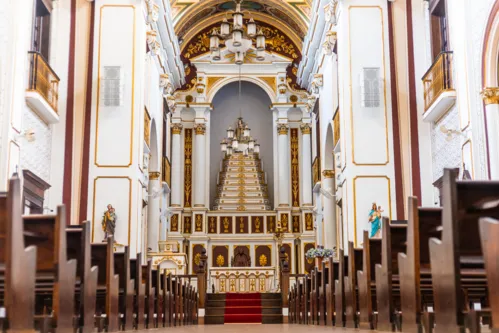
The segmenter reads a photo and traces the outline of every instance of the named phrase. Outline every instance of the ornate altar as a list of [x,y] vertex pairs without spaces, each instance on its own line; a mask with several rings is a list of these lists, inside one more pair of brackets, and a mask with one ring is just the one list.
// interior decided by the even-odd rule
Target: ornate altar
[[257,292],[262,293],[275,291],[274,285],[275,275],[275,268],[271,267],[263,269],[261,268],[242,268],[233,267],[229,268],[210,268],[210,286],[214,286],[215,293],[241,292]]

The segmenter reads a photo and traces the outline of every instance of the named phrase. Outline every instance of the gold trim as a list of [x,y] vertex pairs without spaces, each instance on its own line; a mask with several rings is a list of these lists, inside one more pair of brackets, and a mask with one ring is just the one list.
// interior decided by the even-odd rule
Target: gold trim
[[291,181],[292,207],[300,207],[300,189],[299,154],[299,128],[291,128],[290,131],[290,144],[291,166]]
[[499,104],[499,87],[485,87],[481,93],[482,98],[485,104],[485,105],[498,104]]
[[323,170],[322,174],[325,179],[329,179],[334,178],[335,174],[335,171],[333,170]]
[[303,135],[308,135],[306,134],[310,135],[312,130],[311,124],[307,123],[304,123],[300,125],[300,129],[301,129]]
[[172,134],[180,135],[182,131],[183,127],[184,126],[180,123],[175,123],[171,125],[171,128]]
[[278,124],[277,126],[277,130],[279,135],[286,135],[288,134],[289,126],[286,124]]
[[186,128],[184,132],[185,137],[184,142],[184,207],[187,208],[191,207],[192,201],[192,141],[192,129]]
[[[135,6],[131,5],[102,5],[100,8],[98,50],[97,78],[96,117],[95,125],[96,123],[95,132],[94,155],[94,166],[105,168],[127,168],[132,165],[133,157],[134,120],[135,84],[135,46],[136,24],[136,19]],[[97,162],[99,130],[100,83],[101,57],[101,43],[103,15],[103,8],[110,7],[133,8],[133,33],[132,56],[132,64],[131,91],[132,89],[131,98],[131,119],[130,142],[130,161],[128,165],[102,165]]]
[[357,214],[356,210],[357,206],[356,187],[356,183],[357,179],[373,179],[382,178],[388,180],[387,184],[388,186],[388,193],[389,217],[391,221],[392,213],[391,190],[391,181],[389,177],[388,176],[380,175],[360,175],[362,176],[357,176],[353,178],[353,200],[354,208],[353,206],[354,218],[354,245],[357,246]]
[[356,8],[359,9],[376,8],[380,10],[382,45],[381,43],[383,74],[384,106],[385,128],[386,154],[386,162],[382,163],[357,163],[355,160],[355,143],[354,128],[353,105],[353,99],[352,84],[349,85],[350,95],[350,121],[352,146],[351,150],[352,154],[352,163],[357,166],[380,166],[389,164],[390,160],[388,125],[387,104],[387,87],[386,80],[387,82],[386,67],[385,40],[384,19],[382,6],[349,6],[348,11],[349,11],[348,36],[349,46],[348,46],[350,57],[349,56],[350,76],[350,83],[353,82],[352,65],[352,52],[351,37],[350,33],[351,29],[351,11]]
[[132,213],[132,179],[127,176],[97,176],[94,180],[93,188],[92,219],[93,219],[92,226],[92,242],[94,242],[95,226],[96,220],[95,219],[96,186],[97,180],[102,179],[129,179],[129,200],[128,207],[129,205],[128,226],[128,246],[130,246],[131,225]]
[[198,135],[204,135],[206,130],[206,125],[204,124],[195,124],[194,128],[195,130],[195,134]]
[[159,172],[149,172],[149,180],[155,180],[160,179],[161,173]]

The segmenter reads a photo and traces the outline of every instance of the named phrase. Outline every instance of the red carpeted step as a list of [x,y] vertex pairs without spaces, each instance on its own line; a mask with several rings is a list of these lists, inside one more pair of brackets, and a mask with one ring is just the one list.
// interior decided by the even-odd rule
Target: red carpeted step
[[225,310],[225,314],[261,314],[262,308],[261,306],[235,306],[227,307],[226,305]]
[[260,314],[225,314],[224,321],[224,323],[261,323],[262,321],[262,315]]
[[226,296],[225,306],[224,323],[261,323],[262,321],[261,295],[258,293],[238,294],[234,293],[228,293]]

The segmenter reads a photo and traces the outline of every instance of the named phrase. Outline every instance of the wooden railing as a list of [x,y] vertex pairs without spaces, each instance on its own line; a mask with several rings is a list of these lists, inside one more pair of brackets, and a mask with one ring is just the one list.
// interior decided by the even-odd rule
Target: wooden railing
[[317,156],[314,160],[313,165],[312,163],[313,179],[313,185],[314,185],[321,180],[321,173],[320,160],[320,156]]
[[443,92],[454,90],[453,73],[453,52],[441,52],[433,64],[422,79],[424,87],[425,111],[429,109],[437,99]]
[[28,91],[35,91],[42,95],[52,108],[57,112],[58,96],[59,78],[43,56],[39,53],[34,51],[28,51],[30,68],[29,75],[29,82]]

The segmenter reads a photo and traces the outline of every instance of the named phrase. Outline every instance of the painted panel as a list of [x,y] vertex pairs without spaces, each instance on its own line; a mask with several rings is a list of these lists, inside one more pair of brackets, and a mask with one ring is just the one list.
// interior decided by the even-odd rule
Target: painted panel
[[292,217],[292,232],[295,233],[299,233],[300,231],[300,215],[295,215],[293,216]]
[[249,232],[248,217],[249,216],[239,216],[237,217],[236,218],[236,233],[240,234]]
[[103,240],[105,235],[102,224],[104,214],[108,209],[108,205],[111,205],[116,215],[115,226],[115,242],[125,245],[130,244],[130,236],[132,195],[131,180],[129,177],[117,176],[103,176],[94,178],[93,210],[92,217],[93,224],[92,239],[93,242],[99,242]]
[[365,230],[370,230],[371,226],[369,222],[369,214],[374,203],[383,210],[382,215],[391,218],[391,202],[390,179],[385,176],[379,176],[356,176],[353,181],[354,219],[354,233],[355,237],[354,242],[356,246],[362,243],[364,229]]
[[203,214],[195,214],[195,231],[198,232],[203,232],[203,225],[204,223]]
[[[95,164],[100,167],[129,167],[132,163],[133,139],[134,103],[134,65],[135,59],[134,55],[135,49],[135,7],[130,5],[105,5],[100,8],[100,17],[97,48],[98,56],[98,66],[96,115]],[[107,84],[105,70],[114,67],[118,83],[114,88]],[[109,95],[119,96],[116,103],[109,103]]]
[[252,233],[263,233],[264,227],[263,223],[264,221],[264,217],[262,216],[253,216],[251,217],[252,221]]
[[305,231],[312,231],[314,230],[313,219],[313,214],[311,213],[305,213]]
[[174,214],[171,216],[170,227],[170,231],[173,232],[178,232],[179,230],[179,214]]
[[208,219],[208,234],[216,234],[217,232],[217,217],[213,216],[210,216]]
[[[349,31],[350,73],[351,89],[350,93],[351,103],[351,119],[352,155],[353,163],[357,165],[385,165],[389,163],[388,132],[388,118],[386,104],[386,83],[384,29],[383,13],[381,8],[376,6],[350,6],[349,11]],[[361,98],[362,86],[361,78],[364,68],[379,68],[379,106],[373,107],[363,107]]]
[[270,245],[256,245],[255,248],[255,262],[254,266],[257,267],[270,267],[272,264],[272,252],[271,250],[272,246]]
[[226,216],[224,217],[220,217],[220,233],[223,234],[230,234],[233,232],[232,229],[232,217],[228,217]]
[[183,227],[183,233],[187,234],[191,234],[192,232],[192,217],[190,216],[184,216]]

